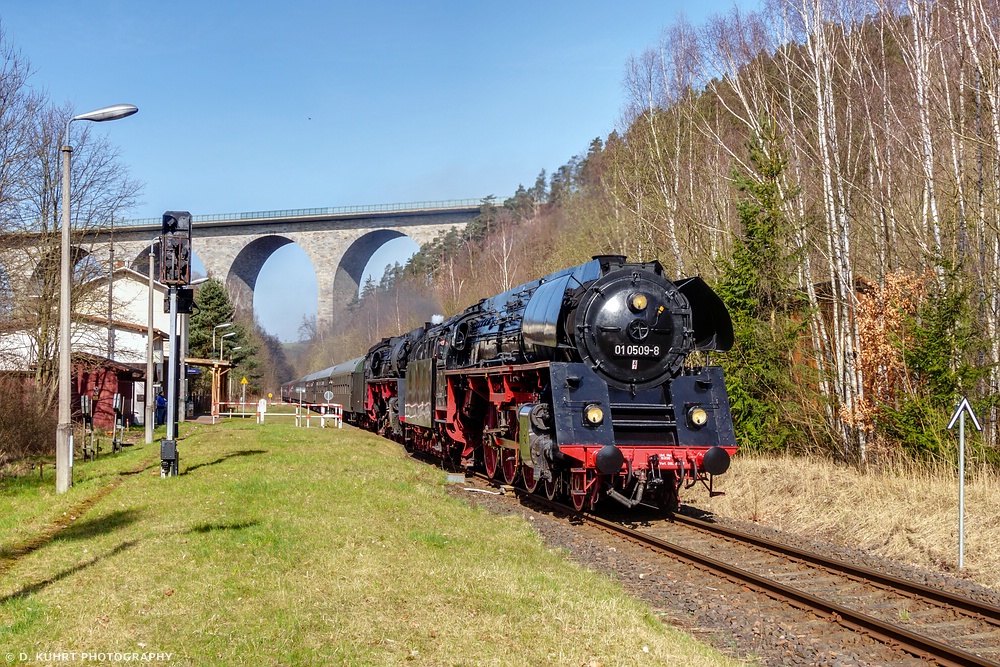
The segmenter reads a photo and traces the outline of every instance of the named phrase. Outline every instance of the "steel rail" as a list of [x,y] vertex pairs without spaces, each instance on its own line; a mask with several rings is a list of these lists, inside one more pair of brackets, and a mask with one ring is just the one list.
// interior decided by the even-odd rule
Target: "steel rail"
[[959,610],[995,625],[1000,625],[1000,607],[890,575],[866,567],[855,565],[836,559],[805,551],[795,547],[682,515],[675,515],[674,520],[699,530],[712,533],[744,542],[781,554],[790,556],[831,569],[837,570],[846,575],[856,577],[870,583],[875,583],[904,594],[917,596],[937,602]]
[[921,659],[931,659],[946,667],[961,666],[995,667],[998,663],[980,657],[843,606],[811,595],[760,576],[748,571],[595,516],[583,515],[584,520],[632,540],[672,554],[783,599],[795,605],[826,615],[834,622],[857,631],[861,631],[882,642],[910,653]]
[[585,513],[578,513],[568,507],[514,486],[517,494],[552,510],[574,515],[607,531],[661,552],[669,553],[695,565],[709,570],[762,592],[785,601],[800,609],[811,611],[853,631],[862,632],[882,643],[946,667],[996,667],[1000,664],[913,632],[906,629],[784,585],[751,572],[605,519]]

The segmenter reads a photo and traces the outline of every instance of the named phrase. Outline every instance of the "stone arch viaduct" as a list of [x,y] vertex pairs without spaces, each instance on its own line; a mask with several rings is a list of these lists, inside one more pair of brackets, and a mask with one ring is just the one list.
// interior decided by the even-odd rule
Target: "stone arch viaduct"
[[[315,270],[319,290],[317,314],[318,324],[328,324],[356,296],[364,268],[376,250],[389,240],[406,235],[422,246],[453,227],[462,229],[480,212],[479,200],[455,200],[442,202],[430,202],[193,216],[193,248],[210,275],[223,280],[236,308],[243,313],[252,312],[254,290],[261,268],[275,250],[290,243],[297,243],[309,257]],[[80,242],[95,260],[107,265],[113,237],[114,258],[146,274],[148,268],[148,255],[161,230],[160,218],[115,222],[114,228],[88,232]]]

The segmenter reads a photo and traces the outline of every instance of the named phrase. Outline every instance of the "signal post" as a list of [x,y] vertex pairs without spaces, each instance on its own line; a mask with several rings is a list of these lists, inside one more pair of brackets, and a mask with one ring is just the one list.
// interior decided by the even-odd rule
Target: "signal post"
[[193,304],[190,290],[185,287],[190,284],[191,264],[191,214],[185,211],[166,211],[162,219],[162,235],[160,239],[160,281],[169,287],[169,328],[170,348],[167,378],[167,427],[166,438],[161,441],[161,477],[177,476],[179,469],[179,456],[177,448],[177,431],[179,396],[180,346],[178,331],[178,315],[182,312],[191,313]]

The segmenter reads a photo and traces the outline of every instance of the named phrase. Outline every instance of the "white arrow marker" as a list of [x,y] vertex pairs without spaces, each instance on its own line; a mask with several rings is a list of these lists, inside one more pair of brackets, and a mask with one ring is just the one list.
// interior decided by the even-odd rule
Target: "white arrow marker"
[[960,442],[959,455],[959,549],[958,569],[964,568],[964,512],[965,490],[965,415],[967,411],[977,431],[983,430],[967,398],[963,397],[956,409],[947,427],[948,430],[952,430],[957,420],[959,424],[959,438]]
[[971,405],[966,397],[963,397],[952,416],[947,428],[948,430],[952,430],[955,424],[963,414],[963,412],[968,412],[977,431],[982,431],[982,428],[975,414]]

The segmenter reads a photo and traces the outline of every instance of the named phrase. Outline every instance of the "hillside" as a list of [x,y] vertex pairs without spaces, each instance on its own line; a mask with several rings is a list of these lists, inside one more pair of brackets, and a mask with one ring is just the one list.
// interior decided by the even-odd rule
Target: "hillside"
[[754,451],[814,453],[859,465],[904,459],[953,463],[957,458],[955,440],[943,430],[955,405],[965,395],[988,426],[970,453],[974,460],[997,464],[1000,380],[1000,114],[999,42],[993,28],[996,5],[952,1],[860,7],[855,3],[772,3],[756,12],[735,8],[696,27],[680,19],[663,31],[661,41],[626,64],[622,120],[618,129],[508,198],[486,198],[476,224],[443,236],[364,293],[348,324],[319,336],[308,359],[310,371],[361,353],[379,339],[420,325],[431,312],[455,313],[487,296],[599,254],[622,254],[636,260],[658,260],[672,278],[699,275],[721,292],[736,321],[737,345],[724,360],[741,445]]

